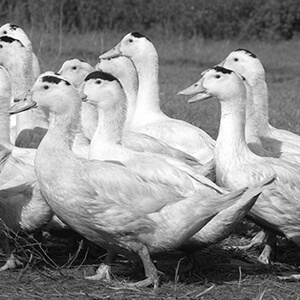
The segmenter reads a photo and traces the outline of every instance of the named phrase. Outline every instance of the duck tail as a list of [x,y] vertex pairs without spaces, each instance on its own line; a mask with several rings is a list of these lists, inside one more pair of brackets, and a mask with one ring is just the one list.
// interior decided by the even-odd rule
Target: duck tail
[[[258,183],[254,186],[249,188],[243,189],[238,190],[222,196],[225,200],[229,196],[230,204],[234,198],[236,201],[228,207],[221,210],[199,231],[186,242],[182,247],[183,250],[192,251],[196,251],[211,244],[217,243],[225,238],[229,235],[240,222],[248,213],[265,187],[270,184],[275,180],[275,176],[272,176]],[[240,198],[237,200],[235,199]]]
[[4,147],[0,149],[0,172],[1,172],[7,161],[11,155],[11,150],[10,150],[5,147]]

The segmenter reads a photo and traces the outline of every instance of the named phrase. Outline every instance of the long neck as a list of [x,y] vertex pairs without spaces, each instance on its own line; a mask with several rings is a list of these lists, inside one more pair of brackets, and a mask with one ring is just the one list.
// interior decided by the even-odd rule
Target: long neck
[[136,108],[137,96],[137,91],[138,87],[137,80],[135,80],[129,76],[123,76],[125,77],[120,77],[120,81],[125,93],[127,100],[127,113],[126,120],[124,126],[124,130],[130,130],[131,124],[132,119],[133,119]]
[[58,116],[54,115],[51,116],[51,120],[48,131],[46,135],[42,141],[43,145],[46,144],[48,148],[52,148],[59,149],[71,150],[73,143],[77,130],[77,118],[74,118],[71,113],[62,116]]
[[0,95],[0,140],[0,144],[3,145],[9,145],[10,143],[10,116],[7,112],[8,108],[9,110],[10,103],[9,99]]
[[16,97],[23,93],[28,91],[32,86],[35,81],[35,79],[33,75],[32,64],[32,59],[30,55],[27,55],[27,57],[17,57],[12,61],[7,62],[6,66],[12,81],[12,85],[14,96]]
[[156,51],[153,47],[147,54],[143,56],[143,59],[137,59],[134,61],[138,74],[139,84],[137,100],[136,109],[136,113],[141,111],[149,113],[154,112],[161,112],[160,107],[159,89],[158,74],[159,70],[158,63],[158,56]]
[[268,89],[264,77],[258,77],[253,84],[251,84],[253,88],[253,101],[258,121],[258,129],[259,135],[264,135],[268,129],[268,118],[269,120],[268,111]]
[[249,149],[245,141],[245,99],[236,99],[235,103],[232,102],[234,101],[226,102],[221,101],[221,118],[218,138],[217,139],[215,149],[216,171],[218,177],[226,176],[226,173],[239,161],[239,157],[242,157],[248,154],[250,150]]
[[90,158],[95,158],[95,154],[97,157],[101,157],[101,159],[106,159],[107,146],[108,148],[112,145],[121,144],[122,132],[126,116],[126,108],[120,102],[115,104],[115,106],[104,112],[101,108],[97,108],[98,112],[98,123],[97,128],[95,132],[91,141],[90,148]]

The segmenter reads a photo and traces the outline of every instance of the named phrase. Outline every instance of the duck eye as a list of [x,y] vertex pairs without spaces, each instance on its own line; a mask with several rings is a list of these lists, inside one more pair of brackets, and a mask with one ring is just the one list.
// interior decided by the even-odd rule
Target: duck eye
[[0,48],[3,48],[3,46],[4,45],[0,44]]
[[44,89],[46,90],[50,88],[49,87],[48,85],[44,85]]
[[72,69],[75,70],[78,68],[75,66],[73,66]]
[[216,80],[217,79],[221,78],[221,76],[219,75],[215,75]]
[[129,39],[129,42],[132,43],[133,41],[133,39]]
[[235,60],[236,62],[240,60],[238,58],[234,58],[234,62]]
[[7,34],[7,33],[6,29],[3,33],[3,34]]
[[96,80],[95,83],[97,84],[101,84],[101,80]]

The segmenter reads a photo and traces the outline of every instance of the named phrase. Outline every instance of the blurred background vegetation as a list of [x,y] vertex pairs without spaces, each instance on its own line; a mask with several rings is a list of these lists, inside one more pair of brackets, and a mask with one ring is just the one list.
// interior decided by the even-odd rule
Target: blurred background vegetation
[[281,39],[292,39],[300,30],[300,5],[299,0],[205,0],[170,0],[166,1],[152,0],[0,0],[0,20],[2,24],[6,22],[14,22],[25,28],[39,27],[46,33],[59,31],[83,33],[102,29],[113,30],[134,30],[146,32],[154,30],[162,34],[183,35],[189,37],[199,36],[203,38],[222,39],[227,38],[276,40]]

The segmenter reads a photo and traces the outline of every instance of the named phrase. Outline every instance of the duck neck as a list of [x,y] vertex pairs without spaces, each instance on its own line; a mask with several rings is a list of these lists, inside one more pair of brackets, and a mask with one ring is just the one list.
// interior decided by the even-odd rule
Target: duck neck
[[142,115],[145,119],[145,114],[157,113],[161,113],[160,107],[159,88],[158,75],[159,77],[158,57],[157,53],[153,45],[151,50],[147,52],[147,55],[143,55],[143,60],[139,57],[134,62],[137,69],[139,84],[136,107],[136,115]]
[[232,166],[235,162],[239,160],[239,156],[246,156],[249,150],[245,140],[245,104],[244,100],[226,102],[221,101],[221,118],[219,132],[215,148],[216,171],[218,177],[218,173],[222,172],[220,176],[227,172]]
[[254,107],[257,117],[258,123],[257,121],[258,131],[259,135],[265,135],[265,134],[268,129],[269,124],[268,121],[269,118],[268,113],[268,90],[266,82],[264,77],[262,78],[258,77],[252,86],[253,88],[253,99]]
[[32,59],[28,54],[26,58],[20,56],[20,57],[15,58],[13,62],[8,62],[6,66],[12,81],[12,85],[14,96],[15,97],[16,97],[30,90],[35,81],[35,79],[33,75],[32,64]]
[[4,97],[0,95],[0,140],[0,144],[6,146],[10,145],[10,116],[8,112],[7,111],[9,108],[10,104],[9,100]]
[[78,129],[77,126],[77,120],[70,114],[66,114],[62,115],[51,115],[51,119],[48,131],[41,143],[46,144],[49,149],[53,148],[63,150],[71,150],[72,148],[74,139]]
[[137,98],[137,91],[138,87],[137,80],[131,80],[127,77],[123,79],[122,81],[120,77],[120,81],[125,93],[127,101],[127,114],[124,126],[124,130],[130,130],[131,128],[131,123],[133,119],[135,113]]
[[97,107],[98,113],[98,124],[95,132],[91,141],[90,148],[90,158],[96,155],[102,159],[107,159],[106,154],[109,147],[117,145],[121,145],[122,133],[123,128],[126,116],[126,108],[124,104],[117,102],[114,106],[104,112],[101,108]]

